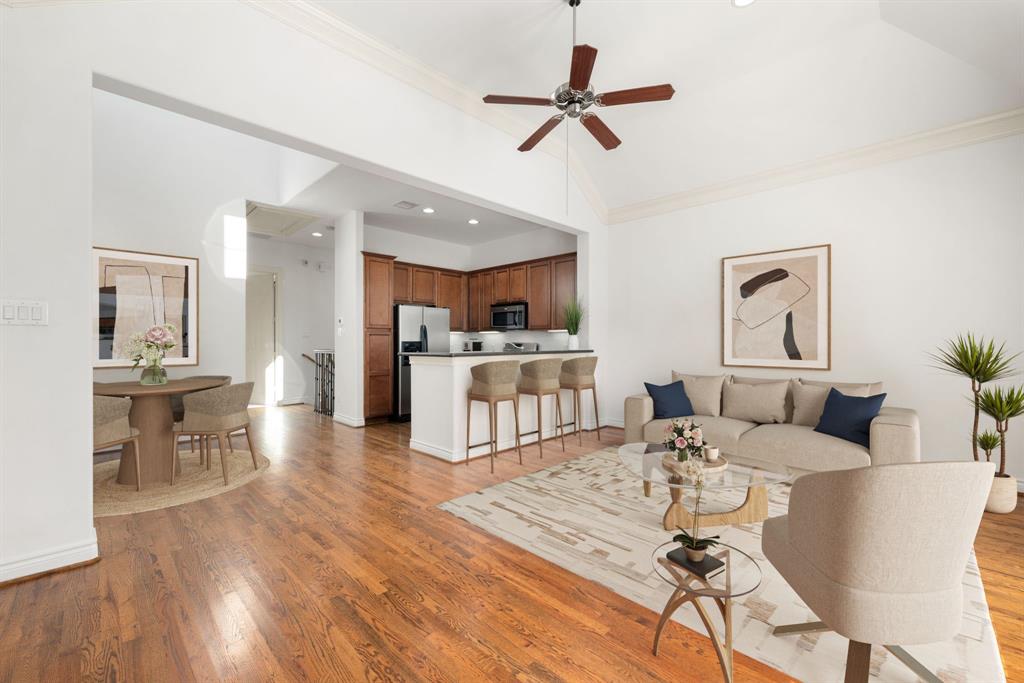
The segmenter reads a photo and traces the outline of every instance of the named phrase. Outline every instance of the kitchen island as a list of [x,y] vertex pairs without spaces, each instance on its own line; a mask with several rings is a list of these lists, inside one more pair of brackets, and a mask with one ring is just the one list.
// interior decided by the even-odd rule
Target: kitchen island
[[[432,352],[402,354],[409,356],[411,368],[411,425],[410,448],[451,462],[466,460],[466,407],[468,391],[472,383],[471,367],[484,362],[510,360],[525,362],[541,357],[559,356],[566,359],[594,353],[589,349],[575,350],[549,350],[516,352],[494,351],[440,353]],[[482,444],[471,449],[469,458],[488,457],[488,413],[486,403],[473,402],[470,444]],[[498,407],[497,447],[499,451],[515,447],[515,422],[512,403],[500,403]],[[534,397],[525,397],[520,403],[520,428],[523,433],[536,431],[537,406]],[[543,402],[544,439],[551,438],[557,434],[554,398],[546,397]],[[561,395],[563,419],[568,423],[574,420],[571,392],[563,391]],[[584,428],[594,427],[592,405],[584,400],[583,421]],[[523,445],[536,442],[537,434],[531,434],[521,439]]]

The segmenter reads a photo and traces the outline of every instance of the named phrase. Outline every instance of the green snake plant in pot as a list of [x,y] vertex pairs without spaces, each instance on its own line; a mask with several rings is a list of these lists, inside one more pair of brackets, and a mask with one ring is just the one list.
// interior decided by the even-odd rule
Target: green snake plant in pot
[[978,436],[981,407],[981,398],[982,386],[986,383],[1006,378],[1014,374],[1013,363],[1019,354],[1007,354],[1004,343],[997,347],[993,341],[980,337],[976,338],[972,333],[966,333],[949,340],[934,353],[928,354],[938,369],[970,379],[974,406],[974,416],[972,436],[973,460],[979,461],[979,451]]
[[[1017,501],[1017,483],[1014,477],[1006,473],[1007,434],[1009,422],[1012,418],[1024,415],[1024,387],[997,387],[985,387],[979,394],[979,409],[994,420],[1000,451],[999,465],[993,481],[993,486],[985,509],[990,512],[1009,513],[1015,509]],[[984,437],[985,444],[981,444],[982,436],[978,436],[978,444],[983,447],[992,441],[989,436]]]

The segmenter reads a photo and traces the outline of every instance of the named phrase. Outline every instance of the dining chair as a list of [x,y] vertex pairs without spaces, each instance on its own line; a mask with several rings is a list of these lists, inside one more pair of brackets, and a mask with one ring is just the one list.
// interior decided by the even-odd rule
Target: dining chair
[[133,399],[129,398],[98,396],[93,396],[93,419],[94,453],[112,446],[131,444],[134,458],[137,490],[141,490],[141,473],[139,455],[140,450],[138,438],[141,433],[138,429],[130,426],[129,421],[129,415]]
[[177,458],[178,439],[182,436],[198,437],[199,441],[201,462],[205,461],[206,469],[211,469],[211,437],[216,437],[221,461],[225,486],[229,481],[228,468],[224,445],[232,433],[244,431],[255,469],[259,468],[257,456],[249,430],[249,415],[247,410],[254,384],[249,382],[219,387],[187,394],[183,397],[184,413],[182,421],[173,424],[172,455]]
[[[170,397],[173,421],[178,422],[182,421],[184,416],[184,407],[183,398],[184,394],[172,394]],[[220,380],[226,383],[231,383],[232,376],[222,375],[192,375],[184,378],[187,380]],[[191,452],[195,452],[195,437],[189,437]],[[229,450],[233,452],[233,446],[229,437]]]

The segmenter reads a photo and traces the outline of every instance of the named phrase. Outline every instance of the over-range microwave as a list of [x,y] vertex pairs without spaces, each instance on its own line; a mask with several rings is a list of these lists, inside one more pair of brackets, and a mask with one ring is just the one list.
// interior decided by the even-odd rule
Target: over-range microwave
[[505,305],[493,305],[491,308],[491,313],[490,328],[497,330],[521,330],[527,328],[527,303],[514,303]]

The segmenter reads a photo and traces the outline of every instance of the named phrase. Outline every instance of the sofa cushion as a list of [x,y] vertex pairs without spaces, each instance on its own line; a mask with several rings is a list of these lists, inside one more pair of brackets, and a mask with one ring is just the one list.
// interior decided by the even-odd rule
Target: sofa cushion
[[793,414],[793,406],[792,385],[800,381],[796,379],[781,380],[778,378],[767,378],[738,376],[732,375],[726,381],[738,384],[757,385],[761,384],[774,383],[781,381],[786,381],[791,385],[788,389],[785,401],[785,422],[792,422]]
[[683,381],[685,390],[696,414],[717,417],[721,415],[721,409],[722,387],[725,379],[725,375],[706,376],[689,375],[672,371],[672,381]]
[[829,392],[821,418],[815,429],[816,432],[826,434],[868,447],[871,422],[878,414],[886,396],[885,393],[867,397],[858,397],[846,396],[833,387]]
[[800,378],[795,381],[811,386],[823,387],[827,389],[834,388],[848,396],[859,396],[864,397],[879,394],[883,392],[883,382],[865,383],[849,383],[809,380]]
[[785,403],[789,385],[788,381],[755,384],[725,383],[723,387],[723,416],[756,423],[784,423],[786,418]]
[[792,418],[792,423],[797,425],[815,427],[819,422],[830,388],[804,384],[800,382],[793,382],[792,392],[794,407]]
[[668,385],[660,386],[645,382],[644,385],[654,404],[654,417],[658,419],[672,418],[692,415],[694,411],[685,391],[683,382],[675,381]]
[[770,462],[809,471],[821,471],[869,466],[871,462],[869,450],[857,444],[814,431],[811,427],[789,424],[763,424],[743,433],[739,441],[738,455],[742,458]]
[[[753,423],[725,417],[714,417],[703,415],[692,415],[693,423],[701,427],[705,444],[711,446],[718,446],[724,454],[736,454],[741,435],[757,426]],[[661,443],[666,439],[665,429],[672,421],[668,419],[657,419],[645,424],[643,432],[644,441],[652,443]]]

